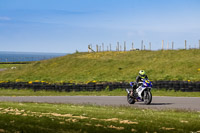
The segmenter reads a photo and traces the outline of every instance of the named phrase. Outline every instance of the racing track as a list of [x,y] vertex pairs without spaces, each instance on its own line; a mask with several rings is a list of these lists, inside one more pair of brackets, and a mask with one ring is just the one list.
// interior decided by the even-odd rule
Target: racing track
[[127,106],[143,108],[160,109],[176,109],[185,110],[200,111],[200,97],[171,97],[153,96],[153,99],[151,104],[149,105],[144,105],[144,103],[142,102],[135,102],[137,103],[131,105],[127,103],[126,96],[26,96],[14,97],[4,96],[0,96],[0,101],[4,101],[21,102],[28,102],[47,103],[63,103],[82,104],[90,104],[103,105],[122,106]]

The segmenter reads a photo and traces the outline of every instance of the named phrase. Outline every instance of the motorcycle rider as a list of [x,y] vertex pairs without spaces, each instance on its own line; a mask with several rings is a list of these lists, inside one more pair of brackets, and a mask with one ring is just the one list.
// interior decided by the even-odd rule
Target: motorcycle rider
[[147,76],[145,71],[144,70],[140,70],[139,73],[139,74],[136,78],[136,82],[132,82],[130,83],[132,87],[130,96],[133,96],[134,91],[137,89],[138,85],[138,83],[143,81],[143,79],[148,79],[148,76]]

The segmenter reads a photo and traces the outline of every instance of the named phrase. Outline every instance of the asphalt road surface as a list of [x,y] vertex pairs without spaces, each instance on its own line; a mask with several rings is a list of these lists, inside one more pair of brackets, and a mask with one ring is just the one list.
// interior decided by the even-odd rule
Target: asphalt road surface
[[14,97],[4,96],[0,96],[0,101],[4,101],[21,102],[28,102],[47,103],[63,103],[82,104],[90,104],[103,105],[122,106],[127,106],[143,108],[162,109],[176,109],[185,110],[200,111],[200,97],[171,97],[157,96],[153,96],[153,99],[151,104],[150,105],[146,105],[142,102],[137,102],[134,104],[128,104],[127,101],[126,96],[24,96]]

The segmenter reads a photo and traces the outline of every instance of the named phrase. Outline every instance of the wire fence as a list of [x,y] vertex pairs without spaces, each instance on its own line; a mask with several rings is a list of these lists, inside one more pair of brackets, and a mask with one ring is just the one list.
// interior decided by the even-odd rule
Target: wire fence
[[[152,50],[152,44],[153,43],[149,42],[145,45],[143,40],[142,40],[140,45],[141,45],[140,49],[135,47],[135,45],[133,41],[132,43],[127,45],[127,43],[125,40],[122,45],[118,42],[113,46],[111,43],[106,45],[106,44],[103,43],[99,45],[99,44],[94,45],[90,44],[88,46],[88,52],[96,52],[113,51],[128,51],[145,50]],[[173,42],[169,42],[165,43],[163,39],[161,43],[161,49],[159,50],[175,50],[175,43],[172,41]],[[200,49],[200,39],[197,46],[196,43],[193,47],[191,44],[190,45],[186,39],[184,42],[184,48],[180,48],[182,49],[186,49],[184,50],[191,49]],[[130,50],[129,48],[128,50],[127,46],[131,46]]]

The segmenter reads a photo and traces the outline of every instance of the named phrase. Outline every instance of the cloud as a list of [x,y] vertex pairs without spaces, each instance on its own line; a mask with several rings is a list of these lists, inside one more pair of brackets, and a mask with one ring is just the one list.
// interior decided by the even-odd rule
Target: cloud
[[7,21],[11,20],[11,18],[7,17],[1,17],[0,15],[0,20]]

